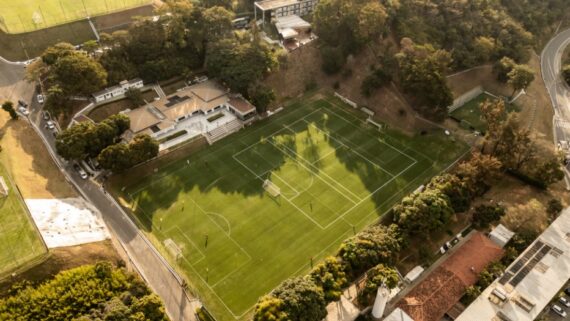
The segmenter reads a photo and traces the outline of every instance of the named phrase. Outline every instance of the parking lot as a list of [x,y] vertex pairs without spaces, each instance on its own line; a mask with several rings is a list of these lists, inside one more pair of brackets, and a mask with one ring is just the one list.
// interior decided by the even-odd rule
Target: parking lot
[[[548,310],[545,314],[546,318],[545,319],[549,321],[561,321],[566,320],[570,321],[570,307],[568,307],[563,304],[559,301],[557,300],[555,304],[561,308],[566,313],[566,317],[563,317],[556,313],[552,310],[552,305],[554,304],[550,304],[544,309],[548,309]],[[570,282],[568,282],[562,289],[562,290],[570,288]],[[563,296],[570,302],[570,297],[567,293]]]

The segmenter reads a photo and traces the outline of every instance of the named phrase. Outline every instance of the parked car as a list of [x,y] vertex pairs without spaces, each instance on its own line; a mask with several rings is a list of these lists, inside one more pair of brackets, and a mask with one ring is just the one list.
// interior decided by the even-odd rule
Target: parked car
[[55,129],[55,125],[53,121],[49,120],[46,123],[46,127],[51,130]]
[[43,104],[44,102],[44,96],[42,94],[38,94],[40,95],[37,95],[37,99],[38,103]]
[[567,313],[559,306],[555,304],[550,308],[555,312],[555,313],[562,317],[566,317],[567,315]]
[[75,163],[73,166],[74,170],[79,174],[82,179],[87,179],[88,177],[87,173],[85,171],[79,164]]
[[22,106],[21,105],[18,109],[19,112],[25,116],[28,116],[29,115],[29,111],[27,110],[28,109]]
[[559,302],[565,306],[565,307],[569,307],[570,309],[570,301],[565,297],[560,297]]
[[20,106],[25,108],[29,107],[27,106],[29,105],[22,100],[18,100],[19,107]]
[[50,119],[50,115],[49,112],[45,111],[43,111],[42,114],[44,120],[48,120]]
[[567,294],[565,295],[569,295],[570,297],[570,286],[569,288],[567,288],[563,291]]

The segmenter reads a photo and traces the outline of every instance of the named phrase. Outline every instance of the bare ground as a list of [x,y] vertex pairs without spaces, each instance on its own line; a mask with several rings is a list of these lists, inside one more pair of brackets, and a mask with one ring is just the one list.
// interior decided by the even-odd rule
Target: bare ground
[[51,278],[61,271],[81,266],[81,265],[92,264],[102,261],[109,261],[115,265],[122,259],[113,247],[110,240],[105,241],[80,245],[76,246],[52,249],[47,259],[41,263],[27,270],[8,279],[0,281],[0,293],[4,293],[8,289],[14,284],[26,280],[35,283],[44,281]]

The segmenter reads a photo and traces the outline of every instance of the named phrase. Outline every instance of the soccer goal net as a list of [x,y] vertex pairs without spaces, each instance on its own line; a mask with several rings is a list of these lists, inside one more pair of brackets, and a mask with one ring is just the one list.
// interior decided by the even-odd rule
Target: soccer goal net
[[164,244],[167,249],[170,253],[170,254],[174,256],[176,260],[182,258],[182,252],[178,245],[171,239],[166,239],[164,242]]
[[281,192],[279,187],[272,182],[270,180],[266,179],[263,184],[263,188],[273,197],[275,197],[280,196]]

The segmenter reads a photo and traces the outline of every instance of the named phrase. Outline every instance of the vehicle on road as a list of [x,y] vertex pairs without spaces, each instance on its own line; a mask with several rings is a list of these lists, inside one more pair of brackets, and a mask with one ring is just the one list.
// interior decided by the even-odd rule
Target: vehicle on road
[[87,179],[88,177],[87,173],[85,171],[79,164],[75,163],[73,165],[74,170],[79,174],[82,179]]
[[43,104],[44,102],[44,96],[42,94],[38,94],[40,95],[37,95],[37,99],[38,103]]
[[18,100],[19,107],[20,106],[25,108],[29,107],[27,106],[29,105],[22,100]]
[[21,105],[18,109],[19,112],[25,116],[28,116],[29,115],[29,111],[27,110],[28,109],[22,106]]
[[555,313],[562,317],[566,317],[567,315],[567,313],[559,306],[555,304],[551,306],[551,308]]
[[55,125],[53,121],[49,120],[46,123],[46,127],[51,130],[55,129]]
[[570,309],[570,301],[565,297],[560,297],[559,302],[566,307],[569,307]]

